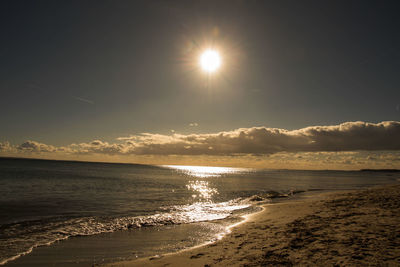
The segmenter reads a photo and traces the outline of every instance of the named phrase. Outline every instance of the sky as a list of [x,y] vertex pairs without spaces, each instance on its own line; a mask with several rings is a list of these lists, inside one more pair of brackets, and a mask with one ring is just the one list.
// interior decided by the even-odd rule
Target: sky
[[[164,1],[6,1],[0,1],[0,155],[41,158],[161,164],[181,164],[276,168],[337,169],[379,168],[400,168],[400,22],[398,1]],[[200,69],[199,59],[202,52],[210,48],[219,51],[222,66],[213,74]]]

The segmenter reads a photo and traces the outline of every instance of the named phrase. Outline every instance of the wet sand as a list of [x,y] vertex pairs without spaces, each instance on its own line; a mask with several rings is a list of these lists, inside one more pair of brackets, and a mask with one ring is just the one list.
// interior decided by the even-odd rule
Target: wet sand
[[246,222],[233,228],[229,234],[217,242],[177,253],[110,264],[108,266],[120,267],[125,266],[290,266],[294,265],[361,266],[400,266],[400,185],[391,186],[334,194],[330,193],[307,199],[286,202],[270,205],[265,205],[263,211],[247,218]]

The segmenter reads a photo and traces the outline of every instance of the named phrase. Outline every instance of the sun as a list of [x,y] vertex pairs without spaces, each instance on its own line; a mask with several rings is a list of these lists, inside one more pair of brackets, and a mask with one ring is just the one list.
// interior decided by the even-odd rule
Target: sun
[[219,68],[221,64],[221,60],[220,56],[218,52],[214,50],[208,49],[201,54],[200,59],[200,64],[203,70],[210,73],[213,72],[214,72]]

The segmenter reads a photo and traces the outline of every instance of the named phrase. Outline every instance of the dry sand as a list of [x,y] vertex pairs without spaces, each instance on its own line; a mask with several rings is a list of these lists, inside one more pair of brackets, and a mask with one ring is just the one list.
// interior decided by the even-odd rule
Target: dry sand
[[140,259],[128,262],[113,263],[108,266],[128,266],[290,266],[294,265],[309,266],[321,265],[334,266],[400,266],[400,186],[396,185],[338,194],[328,194],[322,195],[317,198],[266,205],[264,211],[252,216],[244,223],[232,229],[231,233],[215,243],[177,253],[157,257]]

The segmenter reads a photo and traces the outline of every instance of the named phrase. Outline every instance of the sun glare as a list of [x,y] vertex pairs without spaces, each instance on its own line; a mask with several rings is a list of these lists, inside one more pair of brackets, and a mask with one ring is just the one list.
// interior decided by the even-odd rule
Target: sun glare
[[221,59],[219,54],[217,51],[209,49],[202,53],[200,59],[200,64],[203,70],[209,72],[214,72],[220,67],[221,63]]
[[252,170],[250,169],[243,168],[221,167],[201,166],[197,166],[175,165],[163,165],[161,166],[173,169],[174,169],[191,176],[202,178],[215,177],[219,177],[225,174],[231,174],[235,173],[248,172]]

